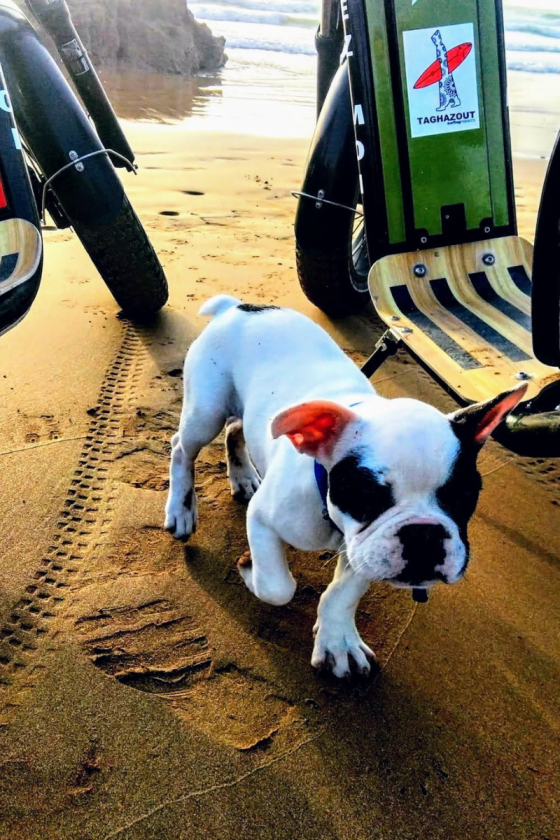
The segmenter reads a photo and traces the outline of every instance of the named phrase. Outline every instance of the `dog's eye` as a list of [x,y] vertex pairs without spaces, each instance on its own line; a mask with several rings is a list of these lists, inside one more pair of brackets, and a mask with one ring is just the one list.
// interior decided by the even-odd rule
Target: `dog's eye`
[[349,455],[333,467],[329,476],[329,491],[331,502],[343,512],[349,515],[356,521],[368,525],[394,505],[393,493],[390,485],[381,483],[372,470],[360,465],[358,457],[354,455]]
[[459,526],[466,526],[474,513],[482,485],[482,479],[476,468],[475,464],[459,457],[447,482],[437,491],[436,496],[439,505]]

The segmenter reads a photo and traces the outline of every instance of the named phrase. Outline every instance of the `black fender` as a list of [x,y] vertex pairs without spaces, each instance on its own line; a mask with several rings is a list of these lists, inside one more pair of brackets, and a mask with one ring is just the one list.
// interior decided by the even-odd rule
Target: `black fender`
[[[317,198],[321,190],[322,198],[350,207],[355,207],[358,184],[358,170],[355,137],[352,119],[352,107],[347,63],[343,63],[337,71],[327,95],[318,120],[309,153],[301,192]],[[298,245],[306,250],[327,251],[331,234],[339,231],[341,226],[347,226],[352,215],[350,211],[301,195],[298,204],[295,221],[295,234]]]
[[318,58],[317,65],[317,118],[319,118],[322,109],[327,95],[340,64],[340,57],[344,41],[342,28],[336,28],[333,35],[322,35],[318,30],[315,37],[315,44]]
[[538,214],[534,246],[532,277],[532,315],[533,347],[536,357],[544,364],[560,368],[560,134],[556,141],[549,163],[545,180]]
[[[30,23],[14,4],[3,0],[0,4],[0,55],[17,126],[46,177],[50,178],[71,162],[75,155],[79,158],[92,153],[103,152],[104,147],[77,98]],[[77,167],[73,165],[53,181],[52,188],[70,221],[88,225],[106,225],[119,214],[124,200],[124,191],[111,162],[106,154],[98,154]]]

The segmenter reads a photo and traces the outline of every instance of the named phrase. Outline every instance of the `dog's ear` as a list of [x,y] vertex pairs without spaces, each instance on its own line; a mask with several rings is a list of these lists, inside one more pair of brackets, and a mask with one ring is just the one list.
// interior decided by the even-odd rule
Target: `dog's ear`
[[466,443],[473,443],[480,448],[486,442],[493,431],[517,405],[527,391],[527,383],[523,383],[512,389],[484,402],[471,405],[448,416],[453,428],[460,440]]
[[352,421],[357,419],[357,415],[350,410],[333,402],[317,400],[297,405],[282,412],[273,419],[271,426],[272,435],[275,439],[283,435],[287,435],[296,449],[300,452],[315,457],[321,454],[329,456],[345,428]]

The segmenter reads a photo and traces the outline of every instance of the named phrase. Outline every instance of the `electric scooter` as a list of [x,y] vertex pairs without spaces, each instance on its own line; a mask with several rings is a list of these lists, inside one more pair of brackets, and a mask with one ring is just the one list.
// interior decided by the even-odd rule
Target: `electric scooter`
[[387,329],[363,369],[367,377],[402,346],[462,405],[487,400],[522,380],[528,383],[527,397],[493,436],[518,454],[540,457],[560,456],[560,141],[553,150],[540,204],[534,248],[517,234],[508,111],[502,0],[345,0],[324,0],[320,27],[316,39],[318,54],[318,119],[298,203],[295,225],[298,274],[304,293],[321,309],[335,318],[358,311],[371,300]]

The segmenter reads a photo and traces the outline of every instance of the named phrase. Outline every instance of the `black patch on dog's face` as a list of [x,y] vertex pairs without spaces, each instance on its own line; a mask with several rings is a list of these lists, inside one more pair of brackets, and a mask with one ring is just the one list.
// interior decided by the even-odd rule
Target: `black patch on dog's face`
[[473,447],[463,444],[460,448],[448,479],[436,492],[437,501],[442,510],[457,524],[461,538],[465,544],[468,553],[467,525],[475,511],[482,486],[482,480],[476,465],[476,458],[477,452]]
[[272,310],[276,310],[280,309],[280,307],[272,305],[242,304],[239,304],[237,308],[244,312],[253,313],[257,313]]
[[329,492],[331,503],[358,522],[370,524],[395,504],[391,486],[382,484],[371,469],[360,464],[359,456],[354,453],[345,457],[332,468],[329,474]]

